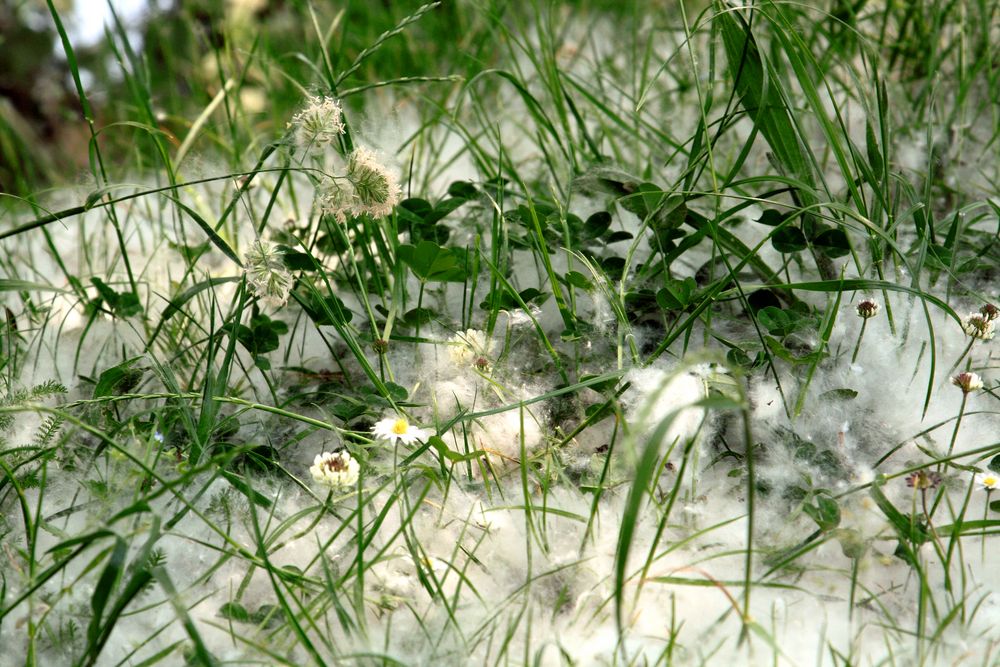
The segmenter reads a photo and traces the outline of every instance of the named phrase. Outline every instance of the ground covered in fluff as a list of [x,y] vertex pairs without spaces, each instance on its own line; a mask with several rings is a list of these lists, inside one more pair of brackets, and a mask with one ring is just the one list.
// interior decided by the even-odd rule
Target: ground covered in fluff
[[[130,126],[143,157],[133,165],[117,143],[92,143],[93,176],[7,205],[0,217],[4,304],[0,422],[0,665],[349,664],[543,664],[991,665],[1000,661],[1000,375],[995,336],[1000,268],[1000,125],[997,120],[999,8],[992,3],[824,3],[823,8],[761,2],[754,7],[684,2],[666,17],[652,7],[544,6],[524,14],[462,2],[404,12],[362,48],[330,54],[347,15],[303,12],[297,90],[289,108],[264,110],[258,96],[294,80],[273,44],[257,49],[254,34],[288,25],[286,15],[230,9],[219,28],[235,49],[199,63],[209,100],[178,131],[144,117]],[[437,72],[371,73],[372,58],[399,40],[437,45]],[[152,108],[153,90],[132,53],[121,65],[136,106]],[[422,27],[437,11],[466,26],[465,38]]]

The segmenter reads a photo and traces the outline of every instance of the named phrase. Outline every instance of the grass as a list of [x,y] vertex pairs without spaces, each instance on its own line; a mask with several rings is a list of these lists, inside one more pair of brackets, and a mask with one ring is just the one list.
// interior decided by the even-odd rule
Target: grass
[[[57,170],[23,125],[0,113],[0,146],[17,173],[3,198],[0,499],[0,664],[712,664],[717,661],[800,665],[993,664],[1000,654],[996,618],[998,505],[985,480],[1000,467],[995,340],[967,334],[968,313],[998,299],[997,61],[989,45],[1000,5],[991,1],[797,4],[765,1],[746,6],[724,3],[360,3],[341,9],[304,3],[243,15],[207,7],[175,9],[145,25],[142,45],[113,20],[104,49],[76,52],[55,3],[43,23],[61,42],[76,98],[66,120],[89,141],[87,178]],[[304,144],[292,118],[310,94],[340,100],[345,128],[322,147]],[[347,451],[360,471],[328,487],[309,472],[315,456]],[[372,427],[386,417],[427,431],[410,439],[377,437]],[[981,375],[983,386],[964,391],[949,380],[963,370]],[[866,296],[882,306],[869,321],[854,311]],[[366,167],[358,146],[378,148],[380,165]],[[353,205],[336,199],[349,178]],[[367,197],[391,211],[371,216]]]

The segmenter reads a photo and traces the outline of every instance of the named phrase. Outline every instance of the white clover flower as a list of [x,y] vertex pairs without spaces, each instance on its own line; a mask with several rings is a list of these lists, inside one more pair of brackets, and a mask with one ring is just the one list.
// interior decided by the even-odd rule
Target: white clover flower
[[978,485],[985,490],[990,491],[994,491],[1000,489],[1000,474],[989,471],[991,472],[980,473],[975,476],[975,480]]
[[335,453],[325,452],[316,456],[310,470],[314,480],[331,488],[352,487],[357,483],[359,477],[360,465],[347,451],[340,451]]
[[294,115],[288,125],[293,131],[293,140],[296,146],[305,151],[309,151],[323,149],[344,133],[345,127],[342,118],[342,108],[339,102],[333,98],[313,96],[309,96],[303,109]]
[[962,321],[962,328],[967,335],[975,339],[992,340],[995,334],[995,324],[988,316],[978,312],[968,314]]
[[425,440],[434,434],[431,430],[419,428],[410,424],[405,418],[394,418],[390,417],[378,421],[373,427],[372,431],[377,439],[386,440],[395,445],[397,440],[406,445],[419,441]]
[[368,214],[374,218],[380,218],[389,215],[399,200],[400,190],[395,177],[386,167],[379,162],[375,153],[364,147],[358,147],[350,154],[346,175],[354,190],[354,195],[352,212],[356,215]]
[[469,329],[464,332],[457,333],[448,339],[448,351],[451,362],[460,368],[475,367],[480,368],[484,366],[488,367],[495,347],[493,341],[487,338],[485,331]]
[[963,393],[967,394],[983,388],[983,383],[981,378],[978,374],[971,372],[963,372],[951,378],[951,383],[956,386],[962,389]]
[[859,317],[866,319],[873,317],[879,312],[879,304],[873,299],[867,298],[860,301],[856,306],[856,311]]
[[246,253],[244,270],[249,284],[253,293],[269,305],[273,307],[280,307],[287,302],[294,280],[282,261],[281,253],[269,244],[256,239],[250,250]]

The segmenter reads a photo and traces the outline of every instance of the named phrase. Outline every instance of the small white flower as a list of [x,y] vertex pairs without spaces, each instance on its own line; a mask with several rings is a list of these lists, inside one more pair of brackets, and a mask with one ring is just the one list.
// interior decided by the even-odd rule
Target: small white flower
[[[492,340],[488,339],[484,331],[469,329],[464,332],[457,333],[448,339],[448,351],[451,362],[460,368],[488,366],[495,347]],[[485,360],[484,364],[479,362]]]
[[993,472],[984,472],[976,475],[975,480],[984,490],[993,491],[1000,489],[1000,474]]
[[867,298],[860,301],[856,306],[856,311],[859,317],[866,319],[873,317],[879,312],[879,304],[873,299]]
[[359,477],[360,467],[359,463],[346,451],[342,451],[334,453],[325,452],[316,456],[310,470],[315,481],[332,488],[351,487],[357,483]]
[[972,338],[986,340],[993,340],[995,333],[995,324],[988,316],[978,312],[968,314],[962,321],[962,327],[965,333]]
[[963,372],[951,378],[951,383],[956,386],[962,389],[963,393],[967,394],[983,388],[983,383],[981,378],[978,374],[970,372]]
[[399,200],[400,190],[395,177],[378,159],[374,152],[364,147],[358,147],[350,154],[346,176],[353,186],[354,194],[352,213],[357,216],[367,213],[374,218],[381,218],[390,214]]
[[342,107],[338,101],[327,97],[309,96],[303,109],[293,116],[288,126],[293,129],[293,138],[295,145],[307,152],[324,148],[344,133],[345,127],[342,118]]
[[294,281],[291,275],[287,270],[281,257],[281,253],[268,244],[257,239],[244,257],[245,265],[244,270],[249,284],[254,294],[273,307],[283,306],[287,301]]
[[390,417],[378,421],[373,427],[372,431],[377,439],[387,440],[393,445],[398,440],[406,445],[419,441],[425,440],[434,434],[431,430],[419,428],[410,424],[405,418],[394,418]]

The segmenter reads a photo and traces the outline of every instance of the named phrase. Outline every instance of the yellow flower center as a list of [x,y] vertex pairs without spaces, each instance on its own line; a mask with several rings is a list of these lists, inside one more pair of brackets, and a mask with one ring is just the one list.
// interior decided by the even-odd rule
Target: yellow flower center
[[392,427],[392,432],[397,435],[405,435],[409,428],[408,422],[404,419],[400,418],[395,421]]
[[997,477],[993,476],[988,476],[983,479],[984,486],[992,487],[997,485],[1000,481]]

